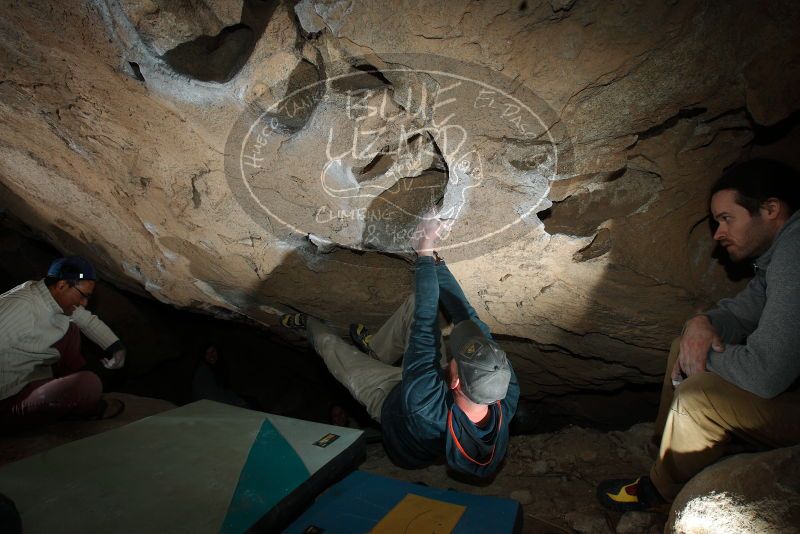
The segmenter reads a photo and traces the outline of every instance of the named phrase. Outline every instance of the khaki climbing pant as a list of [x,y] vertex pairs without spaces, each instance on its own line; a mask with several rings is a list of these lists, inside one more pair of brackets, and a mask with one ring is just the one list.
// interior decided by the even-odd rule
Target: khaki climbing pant
[[[353,397],[364,406],[372,418],[379,422],[382,405],[389,393],[402,379],[402,368],[393,366],[403,357],[412,326],[415,304],[413,292],[379,330],[371,337],[370,346],[374,352],[375,358],[364,353],[332,332],[330,328],[317,319],[309,317],[307,323],[309,338],[315,350],[322,358],[328,369],[337,380],[346,387]],[[442,358],[445,362],[444,343],[442,339]],[[440,325],[445,320],[440,315]]]
[[730,441],[734,436],[749,444],[765,448],[775,448],[800,443],[800,391],[789,391],[770,399],[761,398],[728,382],[712,372],[705,372],[689,377],[673,389],[671,378],[671,371],[678,356],[679,344],[677,339],[672,345],[662,390],[661,402],[655,429],[656,434],[663,432],[659,454],[650,472],[652,482],[666,500],[672,501],[686,482],[703,469],[726,454]]

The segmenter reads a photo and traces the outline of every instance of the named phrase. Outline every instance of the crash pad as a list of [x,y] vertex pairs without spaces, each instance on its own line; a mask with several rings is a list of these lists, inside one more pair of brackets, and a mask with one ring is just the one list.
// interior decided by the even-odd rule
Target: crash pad
[[522,511],[520,503],[512,499],[472,494],[453,490],[445,490],[401,481],[360,471],[356,471],[328,489],[316,500],[314,504],[289,526],[285,532],[295,534],[375,533],[414,532],[470,534],[508,534],[520,532],[522,527]]
[[75,441],[0,468],[0,490],[17,503],[26,533],[149,532],[209,532],[240,533],[252,528],[262,531],[278,531],[301,512],[321,491],[356,467],[365,454],[365,440],[361,431],[263,413],[204,400],[152,416],[99,435]]

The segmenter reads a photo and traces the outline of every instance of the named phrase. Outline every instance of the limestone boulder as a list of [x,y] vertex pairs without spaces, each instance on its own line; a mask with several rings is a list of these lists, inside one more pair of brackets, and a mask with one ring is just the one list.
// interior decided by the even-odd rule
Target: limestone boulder
[[705,199],[709,184],[729,164],[754,154],[779,156],[797,165],[796,90],[800,8],[790,0],[769,3],[648,2],[632,5],[601,2],[363,2],[308,0],[295,3],[162,0],[82,0],[79,5],[26,3],[3,6],[0,30],[0,205],[62,251],[89,256],[109,282],[170,304],[221,315],[241,315],[275,326],[279,312],[297,308],[344,326],[355,320],[376,328],[409,293],[414,275],[404,258],[418,217],[435,204],[453,221],[442,252],[478,312],[510,348],[527,396],[659,382],[666,350],[687,315],[738,289],[712,254]]
[[761,453],[739,454],[723,460],[707,468],[693,478],[683,489],[673,503],[667,525],[667,531],[682,534],[720,532],[800,533],[800,445]]

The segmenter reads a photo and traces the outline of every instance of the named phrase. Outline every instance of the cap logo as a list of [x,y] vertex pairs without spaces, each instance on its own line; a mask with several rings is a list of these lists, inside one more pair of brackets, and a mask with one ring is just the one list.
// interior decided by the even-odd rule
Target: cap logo
[[479,343],[474,341],[467,345],[463,351],[464,356],[473,356],[475,353],[479,348]]

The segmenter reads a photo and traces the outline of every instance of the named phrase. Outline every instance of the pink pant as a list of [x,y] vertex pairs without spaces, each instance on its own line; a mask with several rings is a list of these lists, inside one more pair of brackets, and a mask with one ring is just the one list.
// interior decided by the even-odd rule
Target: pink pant
[[18,393],[0,401],[0,419],[4,426],[29,426],[54,421],[68,414],[83,415],[90,414],[96,407],[102,393],[102,383],[97,375],[89,371],[79,371],[86,363],[80,351],[80,331],[75,325],[71,325],[64,337],[53,345],[61,354],[61,358],[53,367],[55,379],[34,381],[28,384]]

